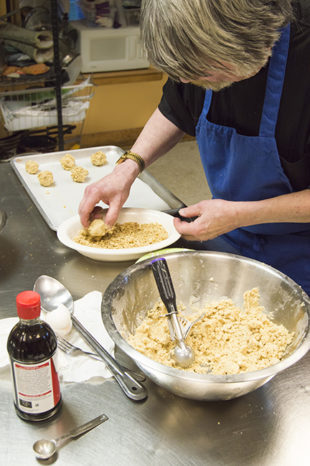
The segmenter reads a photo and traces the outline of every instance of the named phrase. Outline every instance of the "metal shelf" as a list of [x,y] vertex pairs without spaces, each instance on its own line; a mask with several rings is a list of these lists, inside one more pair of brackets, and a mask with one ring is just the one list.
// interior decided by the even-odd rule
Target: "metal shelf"
[[[56,138],[58,143],[58,150],[64,150],[64,134],[62,108],[62,87],[64,83],[64,71],[60,63],[59,42],[59,24],[57,8],[57,0],[50,0],[50,8],[53,43],[53,53],[54,51],[53,65],[48,72],[43,75],[31,76],[23,76],[19,78],[15,78],[0,77],[0,94],[7,96],[8,93],[17,92],[15,93],[22,92],[25,88],[34,87],[38,89],[53,88],[55,95],[55,104],[57,115],[57,134]],[[10,16],[16,13],[13,2],[7,1],[7,16]],[[13,6],[13,10],[11,11],[12,6]]]

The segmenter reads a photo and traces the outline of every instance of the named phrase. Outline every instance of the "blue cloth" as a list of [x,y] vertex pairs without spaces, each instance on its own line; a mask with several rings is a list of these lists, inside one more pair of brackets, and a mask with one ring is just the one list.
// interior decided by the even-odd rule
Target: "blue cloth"
[[[208,121],[208,113],[212,98],[212,91],[206,91],[204,105],[196,129],[196,135],[202,162],[213,198],[219,198],[234,201],[256,201],[291,193],[293,189],[290,182],[284,172],[280,160],[275,137],[275,133],[285,74],[290,38],[290,24],[281,31],[281,37],[274,46],[270,60],[263,108],[258,136],[245,136],[236,132],[234,128],[218,125]],[[240,228],[221,236],[221,240],[240,254],[266,263],[276,268],[289,276],[303,287],[306,292],[310,295],[310,223],[269,223]],[[208,242],[204,246],[209,249]]]
[[69,19],[71,21],[78,20],[86,18],[85,17],[79,5],[79,4],[78,0],[70,0]]

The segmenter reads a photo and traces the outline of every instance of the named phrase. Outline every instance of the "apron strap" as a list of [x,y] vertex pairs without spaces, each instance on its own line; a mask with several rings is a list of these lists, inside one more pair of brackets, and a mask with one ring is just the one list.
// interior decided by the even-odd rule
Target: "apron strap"
[[288,24],[282,31],[280,38],[273,48],[271,57],[269,63],[269,67],[266,86],[265,97],[261,119],[259,132],[259,136],[268,137],[274,137],[277,123],[283,87],[290,40],[290,24]]
[[203,108],[201,113],[200,118],[201,120],[201,118],[205,120],[209,111],[212,99],[212,90],[210,89],[205,91],[205,95]]

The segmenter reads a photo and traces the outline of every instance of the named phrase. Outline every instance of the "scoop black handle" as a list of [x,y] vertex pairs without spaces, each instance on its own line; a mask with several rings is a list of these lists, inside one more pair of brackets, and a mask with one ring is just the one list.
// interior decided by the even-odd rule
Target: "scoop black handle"
[[[178,209],[173,209],[165,210],[164,212],[169,214],[170,215],[174,216],[172,217],[177,217],[181,219],[182,221],[186,221],[188,223],[194,222],[198,217],[199,216],[191,217],[185,217],[181,215],[179,211],[180,211],[181,208],[176,208]],[[187,207],[185,204],[182,208]]]
[[169,314],[177,312],[176,301],[176,296],[171,277],[167,262],[165,258],[156,258],[151,261],[151,266],[153,273],[158,289],[161,298],[166,307]]
[[162,300],[168,312],[168,321],[171,325],[168,324],[170,333],[172,340],[176,340],[177,344],[174,350],[174,356],[176,360],[181,366],[186,367],[194,361],[194,354],[190,347],[185,344],[181,326],[177,316],[178,312],[176,304],[176,296],[174,288],[167,263],[165,258],[156,258],[151,261],[151,265],[155,280]]

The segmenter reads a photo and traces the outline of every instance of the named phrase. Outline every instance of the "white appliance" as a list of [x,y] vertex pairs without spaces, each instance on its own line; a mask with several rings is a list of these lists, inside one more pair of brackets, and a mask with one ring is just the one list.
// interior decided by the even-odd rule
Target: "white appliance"
[[78,44],[78,51],[81,56],[81,72],[99,72],[134,69],[145,68],[149,68],[149,63],[146,57],[140,38],[140,33],[139,26],[135,26],[121,27],[117,29],[98,27],[89,27],[81,21],[73,21],[70,23],[78,32],[79,37]]

